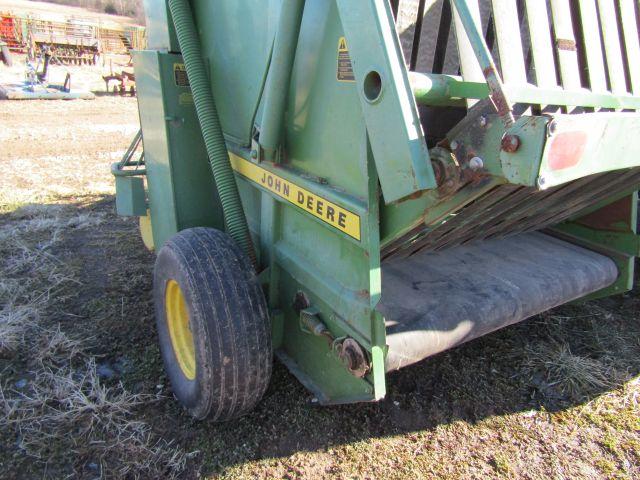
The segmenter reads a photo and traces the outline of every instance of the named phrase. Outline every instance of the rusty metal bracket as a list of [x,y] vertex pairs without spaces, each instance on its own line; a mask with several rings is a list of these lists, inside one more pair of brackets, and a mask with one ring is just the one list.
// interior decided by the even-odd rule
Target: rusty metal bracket
[[364,377],[370,368],[364,349],[352,337],[336,337],[330,332],[328,328],[322,321],[319,316],[320,311],[314,307],[310,306],[300,310],[300,324],[301,330],[305,333],[325,338],[329,346],[349,372],[358,378]]

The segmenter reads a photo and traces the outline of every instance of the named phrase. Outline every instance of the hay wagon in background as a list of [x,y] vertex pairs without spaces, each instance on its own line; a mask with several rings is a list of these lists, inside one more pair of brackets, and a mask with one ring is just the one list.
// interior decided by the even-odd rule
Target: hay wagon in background
[[36,15],[0,13],[0,40],[7,44],[12,51],[27,53],[32,57],[44,49],[48,50],[60,64],[95,64],[99,55],[106,54],[127,54],[133,49],[142,49],[145,45],[145,30],[143,26],[126,25],[89,18],[82,18],[57,14],[40,14]]

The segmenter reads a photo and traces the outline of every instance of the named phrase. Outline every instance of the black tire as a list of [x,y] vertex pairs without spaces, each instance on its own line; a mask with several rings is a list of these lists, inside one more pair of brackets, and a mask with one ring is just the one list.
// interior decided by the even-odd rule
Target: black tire
[[[214,229],[198,227],[182,231],[171,238],[159,251],[154,268],[154,296],[157,328],[164,364],[175,395],[188,412],[199,420],[209,416],[212,420],[223,421],[238,417],[250,411],[262,397],[270,380],[272,365],[272,353],[270,323],[264,295],[255,273],[248,260],[236,243],[226,234]],[[195,375],[193,379],[188,378],[175,353],[170,336],[166,303],[168,285],[172,279],[177,282],[182,292],[187,310],[195,355]]]
[[8,46],[4,45],[0,47],[0,56],[2,61],[7,67],[11,67],[12,65],[12,58],[11,53]]

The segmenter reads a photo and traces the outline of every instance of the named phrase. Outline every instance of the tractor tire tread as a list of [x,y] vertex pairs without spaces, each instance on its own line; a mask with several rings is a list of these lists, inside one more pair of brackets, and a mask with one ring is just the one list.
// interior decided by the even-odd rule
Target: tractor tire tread
[[[170,256],[182,267],[185,292],[193,325],[197,365],[196,380],[198,393],[183,400],[180,394],[182,383],[175,375],[176,369],[167,368],[176,395],[194,417],[201,419],[207,417],[220,421],[236,418],[252,409],[262,397],[269,383],[272,365],[271,334],[267,307],[260,284],[249,261],[240,248],[227,234],[211,228],[197,227],[180,232],[170,239],[159,252],[154,277],[156,296],[156,316],[162,323],[164,306],[162,299],[165,279],[161,271],[165,257]],[[173,361],[173,351],[166,352],[168,344],[165,340],[163,352],[165,363]]]

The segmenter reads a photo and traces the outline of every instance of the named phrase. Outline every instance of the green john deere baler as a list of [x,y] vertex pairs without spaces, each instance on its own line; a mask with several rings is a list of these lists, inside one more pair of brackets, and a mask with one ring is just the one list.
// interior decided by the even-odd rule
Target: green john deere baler
[[[141,132],[121,162],[113,166],[119,214],[140,216],[144,242],[157,252],[153,283],[157,325],[165,365],[177,398],[197,418],[229,419],[250,410],[259,400],[269,382],[273,352],[323,405],[383,399],[386,374],[564,303],[621,293],[632,288],[634,260],[640,249],[637,225],[637,190],[640,184],[640,4],[634,0],[269,0],[147,0],[148,50],[134,52]],[[143,155],[133,155],[142,141]]]

